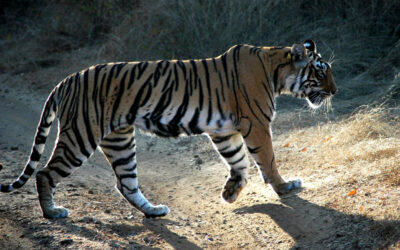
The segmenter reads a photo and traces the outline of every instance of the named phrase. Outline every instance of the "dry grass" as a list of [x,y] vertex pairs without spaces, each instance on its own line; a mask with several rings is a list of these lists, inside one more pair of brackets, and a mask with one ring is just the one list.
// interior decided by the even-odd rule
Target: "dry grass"
[[372,175],[379,174],[385,176],[385,183],[392,185],[399,185],[400,171],[399,173],[400,166],[398,163],[400,147],[400,130],[398,129],[399,117],[394,114],[399,110],[382,107],[366,107],[342,121],[333,123],[329,123],[315,127],[295,131],[286,135],[281,135],[276,139],[282,144],[280,150],[293,155],[301,153],[306,166],[314,166],[318,169],[329,169],[337,167],[341,168],[347,166],[351,165],[352,172],[368,173]]
[[276,153],[281,172],[286,176],[299,176],[304,180],[306,189],[305,193],[312,196],[313,202],[347,214],[356,214],[376,219],[399,220],[400,204],[398,197],[400,193],[400,137],[398,109],[392,109],[381,106],[377,107],[368,106],[362,109],[348,118],[338,122],[330,123],[304,129],[299,129],[277,136],[275,142]]

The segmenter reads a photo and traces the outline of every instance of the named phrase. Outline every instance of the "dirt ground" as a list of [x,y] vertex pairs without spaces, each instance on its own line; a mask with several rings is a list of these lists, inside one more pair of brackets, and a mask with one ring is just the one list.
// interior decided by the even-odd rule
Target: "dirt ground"
[[[228,172],[206,137],[184,137],[177,139],[165,139],[139,134],[137,141],[138,151],[139,182],[144,193],[151,202],[167,204],[172,212],[165,217],[154,219],[145,217],[128,204],[116,190],[113,172],[99,152],[56,188],[55,201],[70,210],[70,218],[55,220],[42,219],[33,178],[22,188],[10,194],[0,194],[0,249],[54,249],[58,248],[89,249],[251,249],[400,249],[400,187],[382,186],[373,178],[361,183],[365,188],[354,195],[348,195],[354,184],[345,177],[344,173],[352,170],[339,167],[329,170],[294,166],[297,159],[285,163],[285,155],[290,149],[284,145],[285,141],[281,135],[287,132],[285,126],[288,122],[301,123],[302,117],[292,113],[278,114],[275,129],[275,146],[281,173],[286,178],[301,177],[305,187],[299,192],[280,197],[262,182],[254,166],[251,166],[249,183],[235,204],[224,204],[219,196]],[[5,166],[0,174],[0,183],[9,183],[20,174],[26,162],[43,104],[50,90],[41,88],[34,92],[21,86],[24,81],[12,82],[12,77],[2,75],[0,79],[0,162]],[[43,167],[54,145],[56,126],[54,126],[39,167]],[[302,157],[301,150],[292,148],[296,153],[298,159]],[[367,187],[376,191],[367,193]],[[398,148],[394,156],[399,156]]]

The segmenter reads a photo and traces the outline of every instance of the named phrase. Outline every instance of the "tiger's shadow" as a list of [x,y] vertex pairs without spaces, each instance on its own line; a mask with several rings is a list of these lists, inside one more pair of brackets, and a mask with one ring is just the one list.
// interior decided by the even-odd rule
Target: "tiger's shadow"
[[386,248],[400,241],[400,221],[396,220],[374,220],[365,216],[359,215],[345,214],[334,209],[321,206],[311,203],[294,194],[281,198],[282,204],[259,204],[251,206],[241,207],[233,211],[238,214],[266,214],[297,242],[293,249],[306,248],[319,248],[323,246],[330,249],[345,248],[363,249],[368,248]]
[[[161,249],[156,246],[158,241],[165,241],[175,249],[201,249],[200,247],[188,240],[188,239],[177,234],[168,229],[167,224],[175,224],[177,222],[162,218],[143,218],[141,225],[131,225],[127,223],[105,223],[99,220],[97,220],[91,217],[85,217],[79,221],[82,222],[88,221],[86,222],[89,224],[95,225],[97,229],[103,232],[112,232],[123,238],[128,238],[138,233],[147,231],[148,230],[152,232],[151,234],[142,238],[139,242],[135,241],[128,243],[116,240],[109,241],[108,243],[111,248],[122,249],[129,249],[133,248],[146,249]],[[88,227],[79,225],[67,218],[68,219],[55,220],[51,222],[67,229],[67,232],[96,241],[103,241],[94,230],[88,228]]]

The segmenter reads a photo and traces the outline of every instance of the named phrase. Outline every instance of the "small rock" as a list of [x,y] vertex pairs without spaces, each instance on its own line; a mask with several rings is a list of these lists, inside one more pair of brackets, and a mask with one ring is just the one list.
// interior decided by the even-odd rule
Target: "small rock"
[[60,242],[61,247],[62,246],[68,246],[72,244],[73,244],[73,240],[71,239],[67,239]]
[[345,232],[337,232],[336,235],[337,238],[344,237],[346,235]]
[[196,160],[196,164],[199,165],[203,164],[203,160],[201,158],[197,158]]
[[13,146],[10,148],[13,152],[14,151],[18,150],[18,146]]

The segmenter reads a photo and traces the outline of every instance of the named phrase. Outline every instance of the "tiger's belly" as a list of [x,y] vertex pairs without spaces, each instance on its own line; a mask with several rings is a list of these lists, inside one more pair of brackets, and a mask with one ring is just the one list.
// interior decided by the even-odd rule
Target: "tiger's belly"
[[134,125],[144,131],[153,133],[160,136],[167,137],[176,137],[182,135],[193,135],[205,133],[212,135],[228,135],[236,132],[233,121],[230,115],[213,114],[209,120],[206,115],[201,112],[187,112],[181,119],[177,120],[168,116],[163,116],[158,119],[152,119],[150,115],[143,115],[136,118]]

